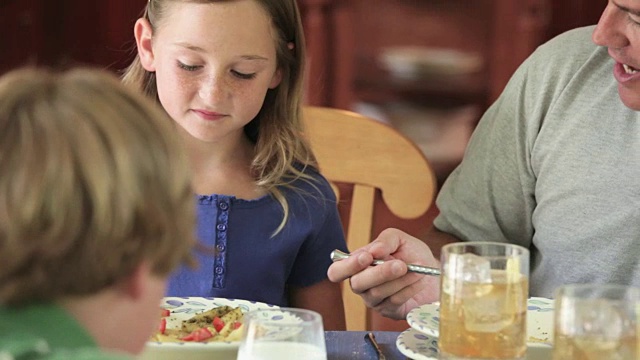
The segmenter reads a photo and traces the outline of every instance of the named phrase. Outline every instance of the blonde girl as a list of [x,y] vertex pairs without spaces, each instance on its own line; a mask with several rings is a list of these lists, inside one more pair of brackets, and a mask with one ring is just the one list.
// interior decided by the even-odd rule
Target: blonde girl
[[197,253],[199,267],[195,270],[181,268],[171,277],[167,296],[209,296],[246,299],[284,306],[292,306],[316,310],[323,315],[326,329],[344,329],[344,315],[339,285],[331,283],[326,277],[331,249],[346,247],[333,193],[325,178],[319,174],[313,153],[301,136],[300,106],[305,57],[302,26],[295,0],[149,0],[143,18],[137,21],[134,30],[138,51],[136,59],[125,72],[124,82],[136,86],[161,104],[174,121],[188,154],[194,178],[198,217],[197,236],[202,243],[216,249],[215,254]]

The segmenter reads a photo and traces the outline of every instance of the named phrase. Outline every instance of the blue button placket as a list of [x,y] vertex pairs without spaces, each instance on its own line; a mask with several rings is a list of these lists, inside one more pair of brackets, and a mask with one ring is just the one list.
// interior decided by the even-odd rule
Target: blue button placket
[[216,199],[218,208],[216,223],[216,252],[214,266],[214,287],[219,288],[223,288],[225,285],[226,259],[227,239],[227,227],[229,215],[230,201],[230,197],[220,196]]

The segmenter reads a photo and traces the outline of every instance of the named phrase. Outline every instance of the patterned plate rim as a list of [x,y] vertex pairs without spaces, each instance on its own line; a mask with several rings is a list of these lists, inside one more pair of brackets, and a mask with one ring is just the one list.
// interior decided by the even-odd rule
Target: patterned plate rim
[[408,342],[408,337],[413,336],[423,336],[425,341],[435,341],[437,345],[437,338],[428,335],[420,332],[412,328],[408,328],[400,334],[398,336],[396,340],[396,346],[401,353],[411,359],[418,360],[438,360],[438,353],[437,346],[429,349],[428,351],[432,351],[432,352],[435,357],[417,351],[422,351],[419,349],[413,349],[405,344],[409,343]]

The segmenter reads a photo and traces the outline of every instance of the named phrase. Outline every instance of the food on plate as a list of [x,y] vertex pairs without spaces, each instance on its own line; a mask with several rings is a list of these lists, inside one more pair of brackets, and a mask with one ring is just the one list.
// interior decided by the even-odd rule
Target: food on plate
[[549,339],[549,337],[542,338],[533,336],[529,336],[527,342],[530,343],[539,343],[551,345],[551,339]]
[[176,328],[171,328],[167,326],[167,318],[171,316],[171,311],[162,308],[160,324],[157,332],[152,336],[151,340],[161,342],[210,342],[233,341],[239,341],[242,332],[243,322],[243,313],[240,307],[220,306],[195,315],[188,319],[182,321],[180,326]]

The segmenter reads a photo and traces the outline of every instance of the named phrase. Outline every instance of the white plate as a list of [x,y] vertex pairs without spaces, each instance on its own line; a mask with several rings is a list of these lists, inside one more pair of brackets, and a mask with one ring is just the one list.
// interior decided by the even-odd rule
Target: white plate
[[[399,351],[409,359],[420,360],[438,360],[438,356],[437,337],[430,336],[410,328],[400,334],[396,341],[396,345]],[[547,346],[534,346],[532,343],[528,344],[526,360],[547,360],[551,359],[551,347]]]
[[[553,338],[553,300],[547,298],[533,297],[528,300],[527,323],[527,330],[529,346],[543,346],[547,347],[551,346]],[[414,309],[407,315],[407,321],[412,328],[417,331],[433,337],[437,338],[439,334],[439,303],[434,303],[421,306]]]
[[[240,342],[212,342],[208,343],[190,342],[155,342],[151,341],[146,344],[145,349],[138,359],[143,360],[164,360],[183,359],[196,360],[205,359],[209,360],[213,358],[217,360],[235,360]],[[171,314],[167,319],[167,328],[179,328],[182,321],[192,317],[198,313],[220,306],[240,307],[243,312],[269,308],[278,308],[278,306],[270,305],[265,303],[235,299],[192,297],[165,297],[162,302],[161,307],[171,310]]]
[[399,351],[408,358],[418,360],[438,360],[438,356],[437,337],[430,336],[415,330],[416,329],[409,328],[399,335],[396,341],[396,345]]

